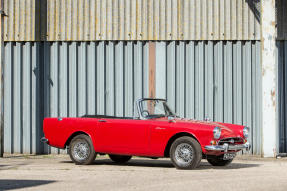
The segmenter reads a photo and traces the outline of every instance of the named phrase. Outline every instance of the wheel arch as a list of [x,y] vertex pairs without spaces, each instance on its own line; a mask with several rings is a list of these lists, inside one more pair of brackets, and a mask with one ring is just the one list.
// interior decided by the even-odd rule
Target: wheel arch
[[168,141],[165,148],[164,153],[164,157],[169,157],[170,148],[173,142],[177,139],[184,136],[188,136],[193,138],[201,145],[197,138],[192,134],[188,132],[180,132],[175,134],[168,140]]
[[75,131],[77,132],[73,132],[69,137],[65,143],[64,148],[65,148],[70,145],[71,140],[75,137],[82,134],[86,135],[91,138],[92,141],[92,139],[90,135],[87,133],[83,131]]

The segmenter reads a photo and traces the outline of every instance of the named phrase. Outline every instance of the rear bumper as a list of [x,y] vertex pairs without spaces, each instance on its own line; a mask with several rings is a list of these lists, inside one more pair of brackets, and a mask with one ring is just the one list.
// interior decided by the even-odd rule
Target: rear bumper
[[43,143],[48,143],[48,139],[44,137],[43,137],[39,140]]
[[251,144],[247,142],[248,143],[237,145],[230,145],[227,143],[222,144],[224,145],[209,145],[205,146],[205,150],[210,151],[219,151],[227,153],[227,152],[232,151],[237,151],[245,149],[245,150],[249,151],[251,148]]

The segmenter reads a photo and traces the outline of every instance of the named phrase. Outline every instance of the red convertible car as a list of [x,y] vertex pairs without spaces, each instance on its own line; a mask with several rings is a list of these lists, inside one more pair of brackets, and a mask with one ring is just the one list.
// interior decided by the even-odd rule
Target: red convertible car
[[136,101],[135,113],[135,117],[120,117],[100,115],[86,115],[79,118],[44,118],[44,132],[45,136],[41,140],[54,147],[63,149],[67,148],[72,161],[77,164],[87,165],[93,162],[97,154],[108,154],[111,160],[118,163],[124,163],[131,159],[132,156],[138,156],[154,158],[169,157],[176,168],[183,169],[193,169],[198,167],[202,158],[206,158],[211,165],[218,166],[223,166],[231,163],[237,152],[244,149],[249,150],[250,146],[247,140],[249,132],[249,128],[240,125],[180,118],[175,115],[168,106],[165,99],[140,99]]

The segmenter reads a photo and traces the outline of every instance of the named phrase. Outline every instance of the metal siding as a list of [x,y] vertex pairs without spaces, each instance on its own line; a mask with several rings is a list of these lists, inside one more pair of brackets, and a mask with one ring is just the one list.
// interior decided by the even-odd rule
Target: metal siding
[[39,128],[41,125],[42,112],[40,110],[42,106],[40,99],[39,89],[40,65],[42,62],[39,57],[40,46],[33,43],[10,43],[5,45],[5,77],[4,81],[5,91],[4,97],[5,101],[4,104],[5,142],[5,152],[12,153],[40,153],[39,141],[40,133]]
[[[194,75],[194,65],[195,67],[194,60],[194,54],[195,46],[193,41],[190,41],[186,46],[186,68],[185,72],[186,78],[186,87],[194,87],[195,79],[193,73]],[[185,90],[186,96],[185,94],[186,100],[186,115],[192,117],[190,118],[194,118],[194,95],[194,88],[188,88]]]
[[[32,56],[26,56],[28,57],[23,57],[23,66],[22,70],[23,74],[22,82],[21,86],[23,87],[23,98],[22,96],[23,102],[22,110],[23,112],[22,116],[23,130],[23,140],[27,140],[29,141],[24,141],[22,142],[23,146],[23,151],[21,152],[27,153],[31,153],[31,146],[30,148],[32,136],[31,135],[32,132],[30,128],[31,128],[31,104],[31,86],[30,88],[31,82],[31,62]],[[31,43],[26,43],[23,48],[23,55],[31,55],[31,51],[32,47],[31,48]]]
[[14,133],[13,137],[14,141],[14,147],[13,151],[18,153],[22,152],[22,146],[21,148],[22,142],[23,129],[21,117],[22,113],[22,107],[23,109],[22,102],[21,80],[22,76],[22,63],[23,59],[22,54],[22,48],[21,43],[16,43],[14,50],[15,52],[13,56],[15,61],[13,64],[13,70],[12,68],[13,73],[13,77],[12,90],[13,91],[12,96],[11,94],[13,100],[12,104],[13,118],[13,131],[18,133]]
[[4,78],[5,76],[4,83],[4,89],[5,87],[4,96],[4,138],[5,136],[4,143],[5,146],[4,151],[12,154],[13,150],[13,139],[12,137],[14,133],[13,130],[13,123],[12,125],[13,120],[13,116],[12,111],[13,111],[12,106],[12,94],[13,96],[12,89],[12,77],[13,77],[12,73],[12,69],[13,57],[13,43],[10,43],[5,46],[5,54],[4,65],[5,63],[4,72]]
[[168,103],[176,113],[182,117],[198,119],[208,118],[215,121],[225,122],[245,125],[251,128],[251,134],[250,141],[253,145],[251,154],[261,154],[261,93],[260,41],[221,41],[217,42],[211,41],[201,41],[197,42],[191,41],[181,41],[179,42],[168,42],[166,46],[166,52],[162,47],[162,41],[156,44],[161,50],[156,49],[157,56],[163,57],[167,56],[167,60],[163,59],[156,59],[158,68],[166,68],[166,81],[162,82],[165,78],[162,76],[155,78],[161,82],[155,82],[166,88],[156,88],[156,95],[160,95],[167,98]]
[[[4,107],[5,141],[5,152],[12,153],[55,153],[66,152],[44,146],[39,142],[42,132],[42,123],[43,117],[55,116],[70,117],[86,114],[105,114],[121,116],[133,116],[133,104],[136,99],[149,96],[148,42],[74,42],[16,43],[10,42],[5,44],[5,103]],[[261,119],[261,104],[260,42],[256,41],[220,41],[216,42],[210,41],[172,41],[170,42],[156,42],[156,96],[167,98],[170,105],[177,113],[184,117],[199,119],[207,117],[215,121],[221,121],[247,125],[252,128],[253,154],[261,154],[261,131],[260,127]]]
[[[226,0],[137,0],[66,0],[4,0],[4,11],[8,16],[4,18],[4,41],[40,41],[44,40],[53,41],[86,41],[109,40],[260,40],[260,1]],[[285,25],[282,18],[278,26],[284,27],[279,33],[286,38],[286,23]],[[279,15],[285,18],[286,11],[281,11]]]

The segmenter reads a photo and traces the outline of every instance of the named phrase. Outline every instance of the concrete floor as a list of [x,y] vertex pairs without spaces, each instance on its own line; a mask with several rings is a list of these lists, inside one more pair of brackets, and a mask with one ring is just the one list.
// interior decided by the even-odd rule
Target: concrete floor
[[223,167],[214,167],[208,164],[206,160],[202,160],[201,165],[197,170],[178,170],[174,168],[169,159],[159,159],[155,160],[142,158],[134,158],[125,165],[117,165],[113,163],[106,157],[98,157],[93,165],[85,166],[77,166],[72,163],[67,155],[18,156],[12,155],[6,155],[5,158],[0,158],[0,190],[62,190],[126,190],[225,190],[287,190],[287,159],[263,159],[255,157],[241,156],[237,157],[229,166]]

